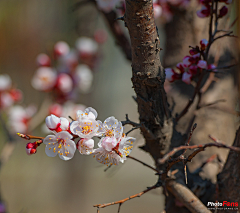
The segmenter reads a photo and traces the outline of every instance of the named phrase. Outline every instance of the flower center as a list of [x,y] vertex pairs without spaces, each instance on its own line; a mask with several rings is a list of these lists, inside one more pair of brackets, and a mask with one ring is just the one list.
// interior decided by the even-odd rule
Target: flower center
[[114,136],[113,130],[107,130],[105,133],[106,138],[107,137],[111,137]]
[[92,133],[92,129],[91,126],[87,126],[89,125],[82,127],[82,133],[85,134],[85,135],[90,133],[91,131]]
[[119,150],[119,144],[121,143],[118,143],[113,149],[112,147],[112,151],[115,151],[117,155],[118,154],[120,157],[124,157],[123,156]]
[[65,148],[65,142],[67,141],[61,138],[60,138],[58,139],[57,140],[58,144],[58,148],[61,149],[63,145]]

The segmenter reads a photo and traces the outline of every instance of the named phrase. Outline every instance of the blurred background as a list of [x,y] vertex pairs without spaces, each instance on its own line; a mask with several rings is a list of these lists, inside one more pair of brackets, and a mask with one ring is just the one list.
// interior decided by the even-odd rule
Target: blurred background
[[[76,40],[82,36],[94,37],[96,29],[104,29],[108,35],[106,42],[100,45],[98,61],[93,73],[93,81],[91,89],[88,93],[78,93],[76,103],[95,108],[98,113],[98,119],[103,121],[110,116],[114,116],[120,121],[124,121],[126,113],[132,121],[138,122],[137,106],[132,97],[134,93],[131,81],[131,65],[115,42],[107,26],[103,16],[92,3],[84,3],[73,12],[72,8],[78,0],[40,0],[0,0],[0,74],[8,74],[11,78],[14,85],[22,91],[23,95],[22,106],[26,107],[32,104],[46,112],[48,107],[49,94],[35,90],[30,83],[37,69],[36,58],[41,52],[51,55],[55,44],[59,41],[66,41],[70,47],[75,46]],[[58,157],[50,158],[46,156],[44,144],[38,148],[37,155],[27,156],[25,149],[27,141],[17,138],[10,157],[1,168],[0,179],[0,187],[1,197],[9,213],[57,213],[71,212],[90,213],[98,211],[92,205],[116,201],[140,192],[156,183],[158,177],[147,168],[129,159],[123,164],[111,168],[105,172],[106,167],[100,164],[93,157],[80,155],[77,150],[74,157],[69,161],[62,161]],[[203,104],[222,98],[228,101],[219,104],[220,110],[205,108],[196,112],[192,108],[188,115],[179,124],[178,130],[184,133],[190,118],[195,115],[199,125],[193,136],[193,143],[203,143],[208,142],[208,133],[214,133],[221,140],[231,143],[234,138],[236,125],[239,121],[234,113],[227,113],[227,109],[235,112],[237,105],[238,89],[237,91],[238,77],[233,69],[229,74],[220,76],[217,84],[211,85],[203,98]],[[208,19],[201,20],[194,15],[199,5],[196,0],[192,0],[188,9],[171,8],[172,13],[165,8],[163,20],[157,21],[162,48],[161,55],[164,67],[174,67],[189,52],[189,45],[199,45],[200,40],[207,37]],[[137,213],[153,212],[160,213],[164,208],[164,198],[160,188],[125,203],[121,208],[121,213],[139,212]],[[181,82],[171,85],[167,82],[165,88],[169,96],[169,101],[171,105],[177,104],[173,111],[174,115],[181,110],[186,104],[193,91],[193,85],[187,85]],[[237,54],[233,47],[237,47],[236,43],[226,40],[215,44],[212,52],[213,56],[221,47],[226,52],[220,53],[225,57],[218,57],[217,64],[228,62]],[[131,155],[153,166],[152,158],[146,153],[137,148],[145,143],[137,129],[129,135],[137,138]],[[42,113],[31,135],[44,136],[47,134],[42,132],[42,125],[46,116]],[[191,164],[193,169],[197,167],[217,150],[209,150],[206,156],[201,155]],[[117,212],[118,206],[111,206],[100,210],[101,213]],[[0,149],[9,139],[1,127],[1,136]],[[217,172],[217,166],[213,165],[208,168],[206,175],[208,177]],[[237,10],[231,10],[231,18],[227,19],[228,23],[234,20],[237,14]],[[224,161],[227,156],[227,152],[218,150]],[[127,32],[123,26],[123,31]]]
[[[0,179],[1,196],[9,213],[54,213],[75,212],[88,213],[97,211],[92,205],[119,200],[142,191],[156,182],[157,178],[149,169],[129,160],[125,163],[110,169],[104,173],[105,166],[101,165],[93,157],[80,155],[77,151],[73,159],[66,162],[57,158],[50,158],[45,155],[44,146],[39,146],[37,154],[30,156],[26,155],[25,147],[27,141],[17,138],[15,148],[6,164],[1,168]],[[101,13],[97,11],[93,5],[87,4],[72,13],[71,8],[77,1],[41,0],[1,0],[0,7],[0,74],[8,74],[17,88],[21,89],[23,93],[22,105],[26,107],[30,104],[34,104],[39,108],[40,104],[47,98],[48,94],[35,90],[31,84],[31,80],[37,68],[36,58],[39,53],[51,54],[54,44],[60,40],[65,41],[71,46],[75,45],[76,39],[80,36],[93,36],[95,30],[100,28],[107,30]],[[76,103],[82,104],[95,108],[99,114],[98,119],[103,120],[112,115],[121,121],[125,120],[125,114],[128,113],[130,119],[138,122],[137,107],[132,97],[134,93],[131,81],[131,66],[117,46],[109,33],[108,39],[101,47],[101,60],[94,74],[93,86],[89,94],[79,94]],[[159,208],[163,208],[163,201],[160,196],[160,190],[156,190],[124,204],[121,212],[137,212],[142,213],[148,211],[159,212]],[[153,164],[151,158],[145,153],[136,148],[143,143],[139,131],[135,131],[129,135],[138,138],[131,156],[139,158],[148,163]],[[46,134],[41,132],[41,124],[32,133],[32,135],[45,136]],[[116,212],[119,206],[113,206],[101,210],[101,212]],[[1,130],[1,149],[8,139]]]

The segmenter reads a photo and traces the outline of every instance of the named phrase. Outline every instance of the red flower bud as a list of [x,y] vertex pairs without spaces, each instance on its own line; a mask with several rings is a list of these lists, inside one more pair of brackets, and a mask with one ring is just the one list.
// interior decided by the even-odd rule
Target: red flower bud
[[228,8],[225,6],[224,6],[220,9],[219,14],[219,16],[217,17],[221,18],[227,14],[228,12]]

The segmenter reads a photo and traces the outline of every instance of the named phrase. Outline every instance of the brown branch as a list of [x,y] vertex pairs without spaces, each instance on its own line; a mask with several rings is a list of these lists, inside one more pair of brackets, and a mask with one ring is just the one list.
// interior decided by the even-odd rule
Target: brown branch
[[43,140],[45,137],[34,136],[20,133],[17,133],[18,136],[22,138],[27,140],[36,139]]
[[135,158],[131,156],[126,156],[129,158],[136,161],[149,168],[158,173],[158,170],[151,166],[143,162],[142,161]]
[[183,185],[174,180],[167,180],[166,184],[167,188],[175,197],[177,199],[189,210],[193,213],[211,213],[211,211],[207,209],[205,205],[194,195],[192,191]]
[[159,51],[160,53],[160,43],[156,25],[155,22],[153,10],[153,4],[152,0],[147,1],[145,0],[136,1],[130,0],[126,0],[126,11],[124,17],[125,24],[129,31],[131,41],[132,63],[132,79],[133,87],[136,93],[136,101],[138,105],[139,118],[142,125],[140,128],[146,142],[144,150],[150,153],[155,160],[159,159],[161,157],[168,151],[172,133],[172,122],[166,95],[164,90],[165,72],[161,65]]
[[134,121],[129,120],[128,115],[127,113],[126,116],[126,120],[125,121],[121,121],[121,122],[123,126],[128,125],[132,125],[134,127],[140,128],[141,126],[141,124],[133,122]]
[[124,53],[126,58],[127,59],[131,61],[132,60],[131,47],[129,41],[122,30],[120,25],[118,21],[117,14],[115,11],[112,11],[108,13],[102,11],[103,14],[106,19],[107,23],[108,21],[109,28],[111,31],[116,40],[117,45],[119,45]]
[[205,93],[211,84],[215,77],[215,73],[213,72],[212,71],[209,75],[209,76],[205,83],[202,87],[200,91],[202,94]]
[[137,197],[141,197],[144,194],[150,191],[159,187],[161,187],[157,184],[153,186],[148,188],[145,190],[141,192],[136,194],[124,199],[117,201],[109,203],[103,204],[99,204],[92,206],[95,207],[100,208],[104,208],[108,206],[119,204],[122,204],[127,201]]
[[[201,145],[183,146],[178,147],[173,149],[172,151],[167,154],[161,159],[160,158],[159,163],[163,164],[164,163],[172,156],[177,152],[181,150],[190,149],[188,150],[197,149],[185,159],[188,161],[191,161],[194,156],[200,152],[205,150],[205,148],[210,147],[225,148],[239,152],[240,152],[240,148],[226,145],[227,144],[222,143],[217,141],[217,143],[215,140],[215,143],[210,143]],[[214,140],[215,139],[211,136],[209,136],[210,138]]]
[[213,68],[215,69],[208,69],[205,71],[210,72],[216,72],[214,73],[218,72],[216,73],[221,72],[218,70],[224,69],[222,70],[227,69],[229,69],[233,67],[239,65],[237,64],[234,64],[230,65],[224,66]]
[[195,88],[194,93],[191,99],[189,99],[188,103],[182,111],[176,118],[176,122],[177,122],[186,114],[193,103],[196,96],[199,93],[200,89],[201,83],[203,79],[204,74],[202,72],[201,74],[198,81],[197,86]]
[[[110,30],[115,38],[116,42],[121,48],[125,55],[126,59],[130,60],[130,62],[132,57],[131,52],[131,48],[130,43],[128,39],[125,35],[122,29],[121,30],[121,26],[118,21],[119,20],[123,20],[123,18],[119,18],[117,17],[117,13],[114,11],[106,12],[99,10],[103,15],[105,18]],[[75,11],[76,10],[80,7],[84,5],[89,3],[93,3],[96,7],[98,9],[97,5],[95,0],[84,0],[74,4],[70,9],[71,11]]]
[[226,102],[226,100],[224,99],[220,99],[218,100],[217,100],[213,102],[206,104],[200,105],[199,108],[200,110],[202,108],[211,106],[221,102]]
[[233,31],[230,32],[225,34],[217,37],[213,39],[213,42],[212,43],[217,40],[224,37],[231,37],[238,38],[238,36],[232,35]]

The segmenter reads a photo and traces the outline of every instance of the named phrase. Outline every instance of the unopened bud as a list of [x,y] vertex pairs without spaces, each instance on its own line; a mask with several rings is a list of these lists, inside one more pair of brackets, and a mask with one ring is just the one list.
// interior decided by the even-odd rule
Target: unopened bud
[[202,39],[200,42],[202,52],[203,51],[204,51],[208,45],[208,41],[206,39]]
[[219,16],[217,17],[221,18],[227,14],[228,12],[228,8],[225,6],[224,6],[220,9],[219,14]]
[[47,55],[43,53],[41,54],[39,54],[36,59],[37,64],[40,66],[46,66],[50,67],[51,63],[50,57]]

